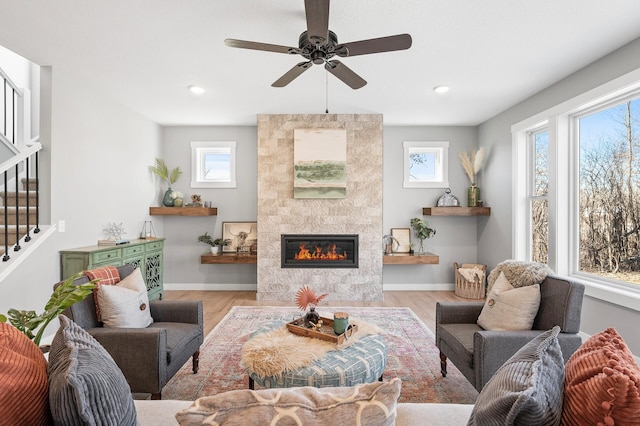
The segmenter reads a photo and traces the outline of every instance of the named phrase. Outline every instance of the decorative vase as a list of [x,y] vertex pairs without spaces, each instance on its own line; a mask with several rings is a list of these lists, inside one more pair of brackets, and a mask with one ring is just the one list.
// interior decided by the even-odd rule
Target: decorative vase
[[311,323],[316,324],[317,324],[320,319],[320,314],[315,311],[315,307],[311,306],[309,310],[305,316],[304,322],[306,327],[310,328],[311,327]]
[[174,200],[171,195],[172,195],[173,191],[170,187],[165,193],[162,202],[164,206],[169,207],[173,207],[174,205]]
[[424,239],[420,239],[419,248],[418,254],[424,254]]
[[472,184],[468,189],[468,206],[471,207],[475,207],[478,205],[478,201],[480,198],[480,189],[474,184]]
[[216,245],[217,246],[211,246],[211,253],[214,254],[218,254],[220,251],[220,246]]

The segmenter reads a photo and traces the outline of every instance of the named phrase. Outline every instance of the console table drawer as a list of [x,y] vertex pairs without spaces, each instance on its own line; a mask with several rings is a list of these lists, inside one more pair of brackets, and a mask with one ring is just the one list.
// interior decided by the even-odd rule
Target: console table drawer
[[123,252],[122,256],[126,258],[144,253],[144,246],[142,245],[138,245],[136,246],[126,247],[122,249]]
[[145,245],[147,253],[148,252],[150,251],[161,250],[163,247],[163,241],[156,241],[148,243]]
[[112,250],[104,251],[93,253],[92,258],[93,256],[93,263],[101,263],[110,260],[117,259],[121,257],[121,249],[114,249]]

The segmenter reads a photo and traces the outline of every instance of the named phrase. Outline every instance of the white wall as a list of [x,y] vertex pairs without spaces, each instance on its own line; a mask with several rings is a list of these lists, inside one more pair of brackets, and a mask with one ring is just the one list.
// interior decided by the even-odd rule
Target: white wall
[[[511,126],[518,122],[636,69],[640,68],[640,38],[636,40],[517,105],[507,110],[479,126],[479,145],[486,148],[491,154],[482,181],[484,199],[492,208],[492,214],[485,227],[478,229],[478,250],[480,262],[488,264],[490,269],[502,260],[511,258],[512,229],[511,148]],[[586,295],[583,307],[581,329],[588,334],[595,334],[609,327],[615,327],[635,354],[640,354],[640,336],[637,332],[637,325],[640,320],[640,312],[620,307]]]
[[[43,197],[46,202],[51,185],[57,193],[51,201],[51,215],[41,217],[41,223],[56,223],[60,220],[66,221],[66,232],[55,234],[0,285],[0,312],[5,313],[9,308],[42,310],[54,283],[60,280],[59,250],[96,244],[97,240],[104,237],[102,230],[109,222],[123,223],[128,237],[134,238],[139,234],[143,221],[149,219],[148,208],[153,203],[158,190],[148,167],[160,153],[161,130],[158,125],[112,100],[96,89],[96,85],[85,82],[66,70],[57,68],[51,73],[45,68],[43,75],[43,106],[43,164],[50,164],[50,170],[46,166],[41,170]],[[56,323],[49,328],[55,331]],[[53,90],[49,94],[49,82]],[[163,231],[159,223],[158,232]]]

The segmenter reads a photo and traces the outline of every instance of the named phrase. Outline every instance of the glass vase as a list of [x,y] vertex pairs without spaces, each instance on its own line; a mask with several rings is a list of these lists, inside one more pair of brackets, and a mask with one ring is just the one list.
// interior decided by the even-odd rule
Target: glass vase
[[480,189],[475,185],[471,185],[468,189],[468,206],[471,207],[475,207],[478,205],[478,201],[480,198]]
[[164,206],[169,207],[173,207],[174,205],[174,200],[171,195],[172,195],[173,192],[171,188],[169,188],[165,193],[162,202]]
[[313,323],[317,325],[319,320],[320,320],[320,316],[318,312],[315,311],[315,307],[311,306],[309,310],[305,316],[304,323],[307,328],[311,328]]

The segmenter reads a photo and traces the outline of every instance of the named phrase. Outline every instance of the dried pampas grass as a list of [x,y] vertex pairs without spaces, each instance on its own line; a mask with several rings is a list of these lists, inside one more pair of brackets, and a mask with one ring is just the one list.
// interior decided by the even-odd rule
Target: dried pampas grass
[[478,150],[472,150],[470,157],[466,151],[459,152],[458,156],[460,160],[461,164],[469,179],[472,185],[476,184],[475,178],[477,173],[479,172],[482,166],[484,159],[484,152],[482,147]]

